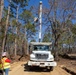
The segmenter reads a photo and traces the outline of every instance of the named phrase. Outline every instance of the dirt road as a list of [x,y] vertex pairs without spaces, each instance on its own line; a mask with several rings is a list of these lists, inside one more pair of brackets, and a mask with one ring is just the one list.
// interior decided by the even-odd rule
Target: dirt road
[[[10,75],[71,75],[65,71],[58,66],[54,68],[54,70],[50,72],[45,71],[45,68],[44,70],[41,68],[42,69],[38,68],[31,71],[28,70],[27,67],[26,67],[23,65],[27,63],[20,63],[18,66],[18,64],[12,69],[11,70],[9,74]],[[24,67],[25,67],[25,68],[24,69]]]

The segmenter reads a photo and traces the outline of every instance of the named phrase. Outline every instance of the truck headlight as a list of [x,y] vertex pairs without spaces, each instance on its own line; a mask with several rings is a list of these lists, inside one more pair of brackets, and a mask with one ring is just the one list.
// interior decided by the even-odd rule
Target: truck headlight
[[54,61],[54,58],[50,58],[51,61]]
[[30,56],[30,59],[34,59],[35,58],[35,54],[33,52]]
[[54,61],[54,59],[53,55],[50,55],[49,58],[51,61]]

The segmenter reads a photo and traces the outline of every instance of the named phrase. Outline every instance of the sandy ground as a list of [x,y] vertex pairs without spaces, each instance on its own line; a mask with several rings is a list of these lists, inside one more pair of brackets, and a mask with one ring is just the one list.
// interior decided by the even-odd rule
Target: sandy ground
[[61,58],[59,62],[58,63],[59,66],[61,67],[65,67],[70,70],[76,73],[76,60],[63,59]]
[[58,65],[59,66],[54,67],[54,70],[49,72],[45,71],[45,69],[39,68],[36,69],[36,68],[33,70],[28,70],[27,67],[26,67],[23,65],[27,63],[25,62],[17,62],[13,64],[12,65],[12,66],[10,70],[9,75],[72,75],[68,73],[64,70]]

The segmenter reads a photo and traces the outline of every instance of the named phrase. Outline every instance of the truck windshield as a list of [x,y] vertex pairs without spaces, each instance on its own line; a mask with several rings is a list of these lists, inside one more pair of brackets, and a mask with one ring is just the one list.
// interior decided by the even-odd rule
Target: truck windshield
[[40,51],[38,50],[47,51],[49,50],[49,46],[45,45],[34,45],[34,50]]

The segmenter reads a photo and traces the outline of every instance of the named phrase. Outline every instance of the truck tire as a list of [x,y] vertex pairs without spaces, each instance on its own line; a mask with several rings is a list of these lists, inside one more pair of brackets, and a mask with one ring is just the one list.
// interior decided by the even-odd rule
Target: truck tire
[[50,66],[50,71],[53,71],[53,67],[54,69],[53,65],[51,68]]
[[48,72],[53,71],[53,66],[52,66],[48,68],[47,69]]
[[28,70],[31,71],[32,69],[32,67],[30,66],[28,66]]

